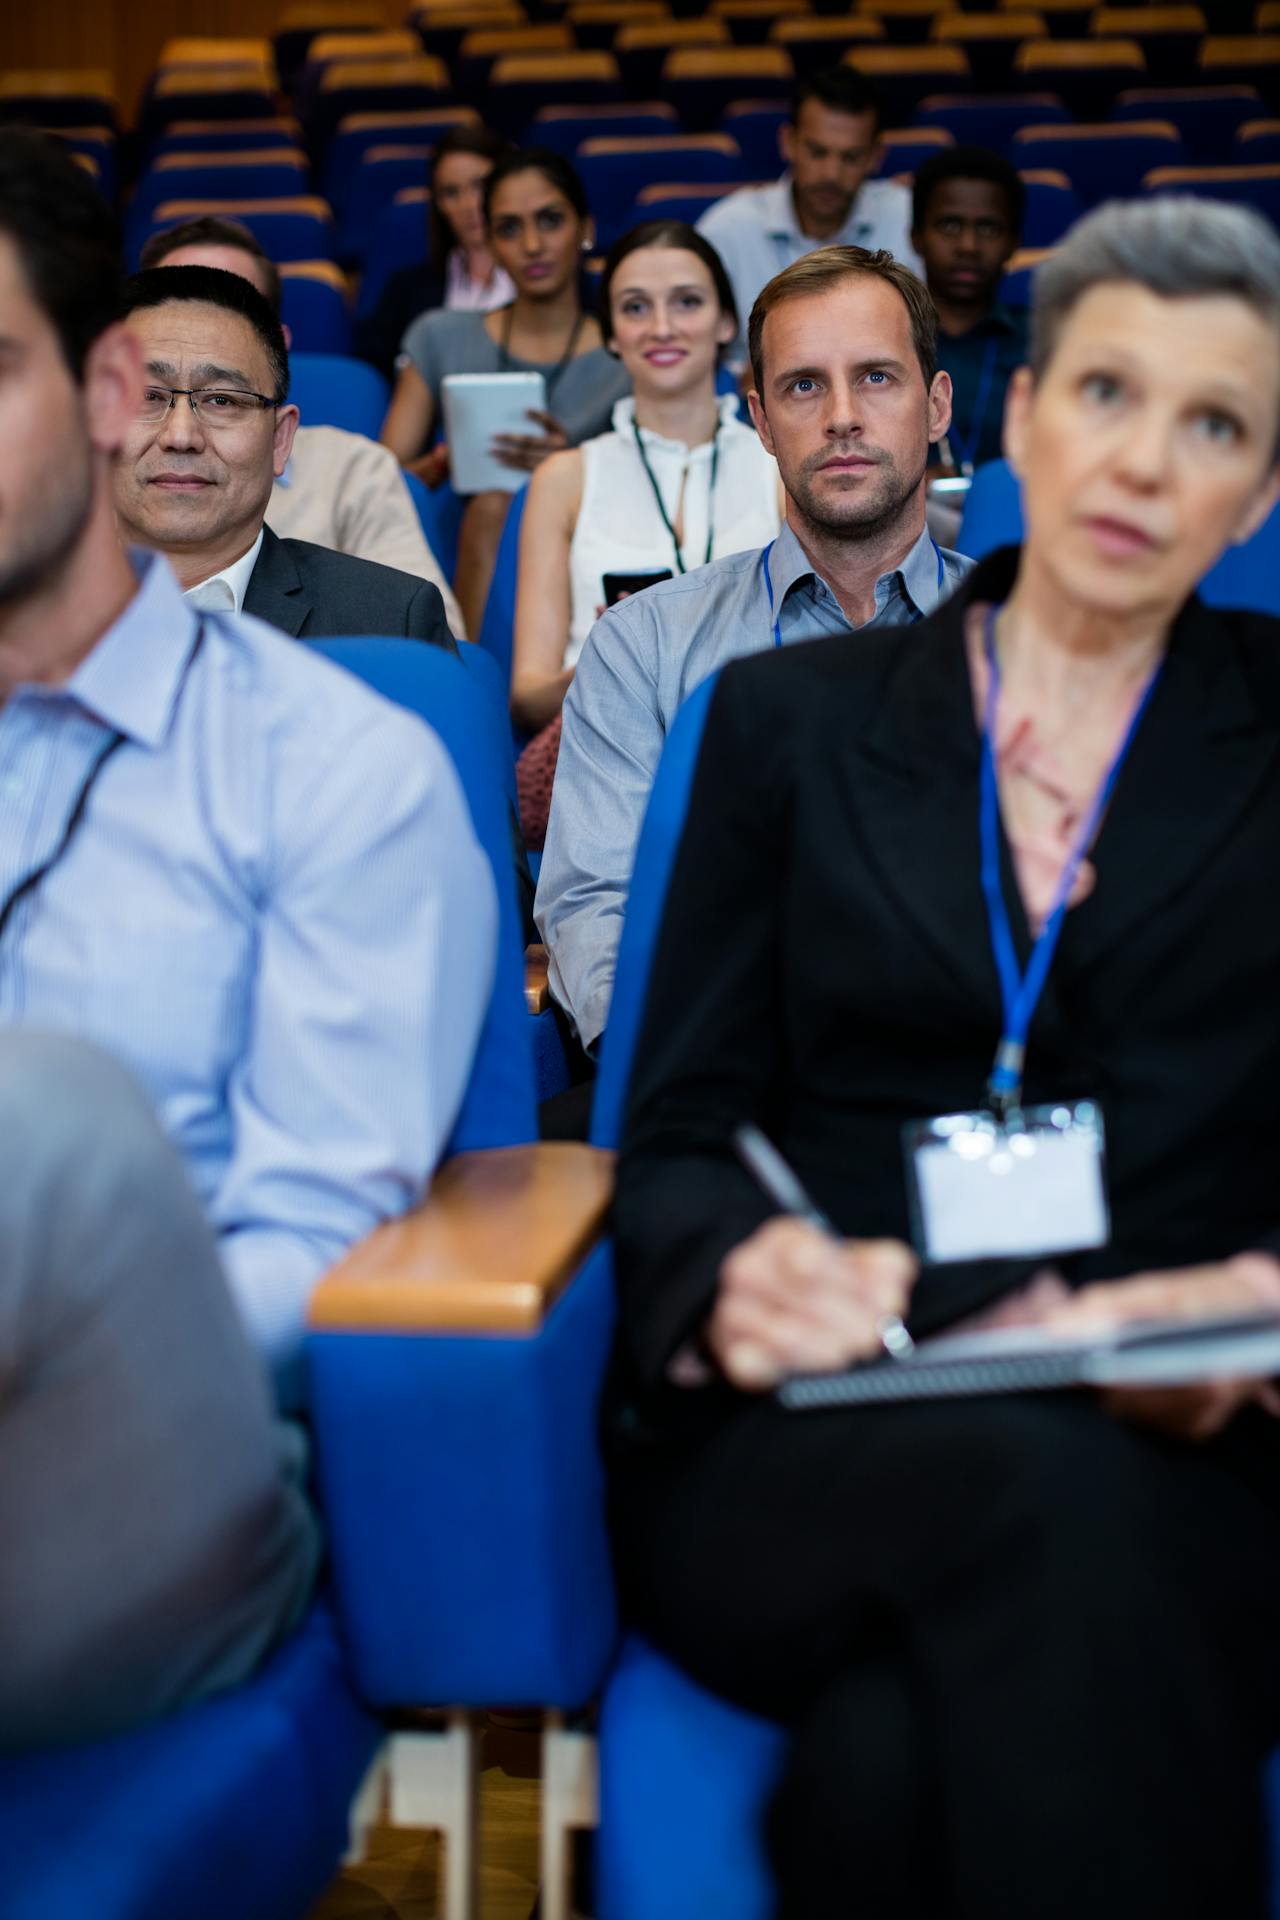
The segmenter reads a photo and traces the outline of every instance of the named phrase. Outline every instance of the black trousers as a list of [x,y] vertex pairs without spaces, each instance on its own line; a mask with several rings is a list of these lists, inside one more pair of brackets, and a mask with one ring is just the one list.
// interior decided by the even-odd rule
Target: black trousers
[[614,1445],[611,1519],[627,1616],[711,1690],[792,1726],[790,1761],[771,1813],[769,1838],[785,1920],[846,1915],[868,1920],[1254,1920],[1266,1912],[1260,1766],[1280,1731],[1280,1425],[1249,1411],[1209,1445],[1184,1445],[1112,1419],[1087,1395],[1043,1395],[805,1415],[716,1389],[706,1417],[689,1407]]

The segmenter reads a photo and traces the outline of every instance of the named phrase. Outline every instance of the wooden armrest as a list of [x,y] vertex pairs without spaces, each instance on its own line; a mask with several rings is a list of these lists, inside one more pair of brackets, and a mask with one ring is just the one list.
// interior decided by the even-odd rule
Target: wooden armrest
[[440,1172],[421,1208],[376,1230],[321,1280],[310,1303],[309,1324],[318,1329],[365,1329],[534,1334],[601,1230],[611,1197],[614,1155],[582,1144],[549,1142],[459,1155]]
[[538,1015],[547,1010],[551,1003],[548,982],[548,968],[549,958],[547,948],[540,944],[530,944],[525,951],[525,999],[527,1010],[531,1015]]

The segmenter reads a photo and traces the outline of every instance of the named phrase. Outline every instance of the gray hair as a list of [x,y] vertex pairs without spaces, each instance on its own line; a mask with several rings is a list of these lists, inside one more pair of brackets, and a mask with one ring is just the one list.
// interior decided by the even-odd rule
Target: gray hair
[[1078,221],[1058,248],[1036,270],[1033,285],[1030,362],[1035,378],[1041,377],[1056,347],[1064,322],[1076,304],[1095,285],[1110,282],[1133,282],[1165,298],[1235,296],[1254,309],[1276,332],[1280,350],[1280,238],[1269,221],[1249,209],[1190,195],[1109,202]]

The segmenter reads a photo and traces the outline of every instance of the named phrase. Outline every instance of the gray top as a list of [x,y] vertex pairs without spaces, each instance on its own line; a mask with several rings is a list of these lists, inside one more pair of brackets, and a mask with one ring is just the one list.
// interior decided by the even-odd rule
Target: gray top
[[414,366],[431,392],[437,421],[440,417],[440,384],[446,375],[460,373],[539,372],[546,375],[548,390],[547,408],[565,428],[571,445],[608,431],[615,401],[631,392],[631,381],[619,362],[601,346],[570,360],[553,379],[555,362],[534,362],[510,352],[505,356],[486,330],[484,313],[438,309],[421,314],[405,332],[400,351]]
[[[667,730],[686,695],[724,662],[774,645],[774,627],[761,549],[722,559],[639,593],[609,611],[594,625],[581,656],[563,708],[563,730],[534,914],[550,955],[549,980],[556,999],[567,1010],[585,1047],[594,1048],[606,1024],[631,868],[643,815]],[[852,628],[830,587],[814,570],[792,529],[786,524],[767,553],[781,645],[858,629]],[[899,567],[876,581],[874,614],[866,626],[908,625],[930,612],[956,588],[974,562],[935,545],[926,530]]]

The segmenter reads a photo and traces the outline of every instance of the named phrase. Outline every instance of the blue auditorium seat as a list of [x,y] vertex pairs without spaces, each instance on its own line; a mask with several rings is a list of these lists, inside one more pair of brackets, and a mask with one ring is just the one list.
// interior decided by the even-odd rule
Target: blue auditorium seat
[[[281,270],[281,320],[291,333],[291,353],[349,356],[352,344],[352,323],[345,290],[329,277],[334,271],[332,263],[324,262],[287,263]],[[315,277],[301,269],[319,269]]]
[[447,482],[431,490],[416,476],[405,471],[403,477],[408,488],[427,542],[447,579],[452,580],[456,572],[459,532],[466,503]]
[[1069,123],[1072,118],[1059,96],[1047,92],[997,95],[957,94],[935,94],[921,101],[912,117],[914,125],[944,128],[951,133],[956,143],[983,145],[1007,154],[1014,135],[1023,126]]
[[[303,1624],[253,1681],[233,1692],[111,1741],[0,1759],[0,1914],[16,1920],[301,1920],[331,1880],[347,1843],[348,1809],[382,1735],[369,1706],[449,1704],[468,1698],[478,1664],[493,1647],[479,1609],[474,1641],[451,1621],[437,1638],[429,1599],[434,1572],[473,1552],[479,1516],[472,1487],[461,1499],[446,1395],[412,1398],[416,1430],[389,1443],[388,1460],[404,1479],[397,1505],[374,1504],[367,1484],[356,1491],[362,1526],[397,1558],[402,1516],[421,1512],[432,1570],[421,1568],[416,1614],[394,1622],[411,1651],[405,1663],[379,1630],[386,1623],[374,1590],[375,1621],[360,1617],[363,1568],[345,1564],[350,1533],[328,1527],[333,1589],[316,1600]],[[523,1002],[523,953],[510,861],[505,716],[467,667],[439,650],[401,639],[362,639],[304,643],[429,721],[450,751],[499,894],[499,943],[494,988],[449,1153],[517,1146],[535,1137],[532,1060]],[[324,1380],[310,1402],[320,1465],[342,1478],[344,1366],[365,1358],[330,1342],[313,1368]],[[449,1374],[477,1427],[495,1435],[487,1348]],[[570,1422],[563,1429],[560,1498],[591,1475],[587,1432]],[[604,1563],[590,1599],[604,1609],[604,1641],[585,1633],[578,1656],[600,1664],[613,1627]],[[352,1646],[373,1644],[384,1691],[353,1678]],[[411,1366],[419,1343],[409,1341],[379,1374],[380,1409],[385,1412],[397,1363]],[[585,1292],[560,1324],[579,1332],[587,1321]],[[500,1656],[493,1700],[536,1696],[500,1686],[509,1677]],[[492,1540],[484,1526],[485,1568],[492,1586]]]
[[344,1665],[330,1608],[323,1600],[314,1606],[305,1623],[250,1686],[127,1735],[79,1748],[0,1760],[0,1855],[4,1862],[0,1911],[9,1920],[170,1920],[286,1920],[303,1915],[332,1879],[347,1842],[347,1808],[381,1736],[378,1724],[356,1699]]
[[389,387],[381,374],[365,362],[345,355],[299,352],[290,355],[290,399],[299,406],[303,425],[329,425],[377,439],[389,404]]
[[1240,127],[1247,121],[1263,117],[1269,111],[1256,87],[1233,85],[1229,86],[1198,86],[1175,89],[1137,88],[1119,93],[1108,117],[1117,121],[1160,119],[1171,122],[1178,128],[1191,161],[1198,164],[1222,163]]
[[378,215],[365,256],[365,262],[355,307],[356,321],[367,319],[375,312],[387,282],[398,269],[427,262],[429,258],[428,220],[428,196],[425,188],[401,190]]
[[523,487],[512,496],[503,525],[478,642],[497,662],[509,688],[511,678],[520,530],[528,487]]
[[[1207,604],[1218,607],[1241,607],[1280,618],[1280,507],[1275,508],[1258,532],[1244,545],[1230,547],[1199,584],[1198,593]],[[1007,461],[1001,459],[980,467],[973,477],[956,542],[958,550],[977,561],[998,547],[1021,542],[1023,531],[1020,487]]]

